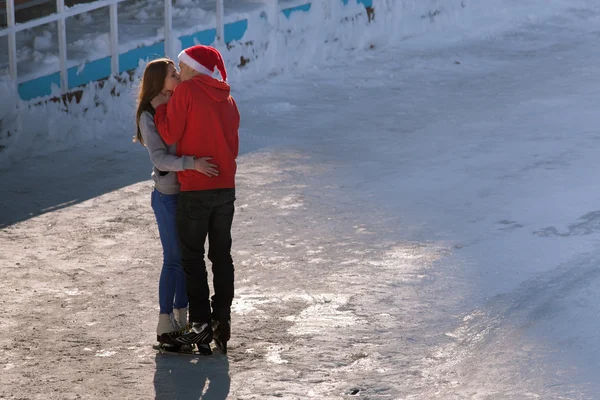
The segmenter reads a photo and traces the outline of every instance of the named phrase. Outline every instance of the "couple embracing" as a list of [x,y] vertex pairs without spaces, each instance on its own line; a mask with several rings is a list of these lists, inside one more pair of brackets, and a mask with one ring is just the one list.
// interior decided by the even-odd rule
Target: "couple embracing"
[[[175,347],[197,345],[201,353],[209,354],[212,339],[225,350],[231,334],[231,306],[234,295],[234,267],[231,255],[232,238],[231,229],[234,212],[236,160],[239,146],[238,132],[240,117],[236,104],[230,93],[225,66],[221,55],[215,48],[200,45],[187,48],[179,54],[179,73],[172,59],[153,60],[146,66],[140,87],[136,117],[137,125],[136,139],[147,147],[153,166],[152,177],[155,183],[151,198],[163,250],[163,264],[159,284],[159,301],[160,311],[157,329],[157,339],[161,345]],[[210,297],[207,271],[204,259],[206,238],[208,238],[208,258],[212,264],[214,294]],[[216,68],[223,80],[212,78]]]

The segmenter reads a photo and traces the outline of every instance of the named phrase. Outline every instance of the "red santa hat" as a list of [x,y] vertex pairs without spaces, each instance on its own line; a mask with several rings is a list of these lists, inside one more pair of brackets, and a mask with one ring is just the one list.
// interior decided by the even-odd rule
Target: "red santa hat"
[[227,76],[225,66],[221,55],[219,51],[213,47],[201,45],[197,45],[188,48],[180,52],[178,56],[178,59],[196,71],[207,75],[212,76],[215,68],[218,69],[224,81],[227,81]]

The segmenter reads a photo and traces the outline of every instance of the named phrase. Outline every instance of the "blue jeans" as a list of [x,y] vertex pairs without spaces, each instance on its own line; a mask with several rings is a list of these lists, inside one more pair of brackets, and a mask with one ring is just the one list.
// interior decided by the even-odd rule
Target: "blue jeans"
[[181,263],[181,255],[176,226],[176,215],[178,204],[179,194],[171,195],[163,194],[154,188],[151,198],[151,204],[155,214],[163,250],[163,264],[159,282],[159,299],[160,313],[164,313],[168,314],[172,313],[174,308],[186,308],[188,305],[188,299],[186,291],[186,279]]

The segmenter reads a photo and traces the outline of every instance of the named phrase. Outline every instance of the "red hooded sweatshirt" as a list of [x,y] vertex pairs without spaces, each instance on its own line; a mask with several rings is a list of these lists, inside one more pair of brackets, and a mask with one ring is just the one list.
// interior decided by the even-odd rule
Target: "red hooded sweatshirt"
[[200,74],[179,84],[167,104],[157,107],[154,119],[159,133],[167,145],[177,143],[177,156],[212,157],[211,163],[218,165],[219,175],[215,177],[209,177],[195,170],[187,170],[176,172],[181,186],[181,191],[193,191],[235,187],[236,160],[239,148],[238,130],[240,123],[240,116],[236,103],[230,95],[230,86],[225,82]]

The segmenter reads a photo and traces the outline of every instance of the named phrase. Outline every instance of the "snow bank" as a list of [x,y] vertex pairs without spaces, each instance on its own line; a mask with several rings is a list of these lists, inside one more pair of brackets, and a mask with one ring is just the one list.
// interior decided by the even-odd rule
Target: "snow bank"
[[136,83],[129,80],[120,81],[113,77],[102,83],[94,83],[87,86],[82,92],[78,102],[74,99],[70,101],[50,101],[34,104],[28,104],[19,99],[14,84],[3,81],[0,85],[0,95],[3,100],[0,110],[0,168],[7,168],[14,162],[50,152],[66,149],[82,143],[103,140],[118,137],[130,143],[134,133],[133,110]]
[[[242,90],[257,81],[273,75],[301,73],[331,63],[348,62],[373,47],[403,44],[408,38],[425,37],[430,34],[435,34],[435,41],[425,41],[426,45],[439,44],[451,40],[462,40],[466,37],[491,34],[504,27],[531,19],[531,12],[550,14],[569,4],[566,0],[556,1],[552,7],[540,8],[537,0],[526,4],[513,0],[374,0],[375,19],[370,23],[365,7],[354,0],[344,2],[337,0],[314,0],[307,12],[279,13],[276,18],[257,12],[243,14],[248,20],[248,27],[242,41],[230,43],[229,49],[222,49],[228,67],[229,79],[235,90]],[[135,80],[140,79],[141,65],[131,80],[123,78],[123,84],[111,77],[104,85],[92,84],[85,87],[80,102],[49,102],[33,104],[20,101],[15,86],[5,80],[0,85],[0,94],[3,100],[0,110],[0,168],[7,168],[13,162],[48,152],[67,148],[84,141],[105,139],[110,133],[129,138],[133,130]],[[47,48],[50,39],[47,34],[36,39],[35,49]]]

